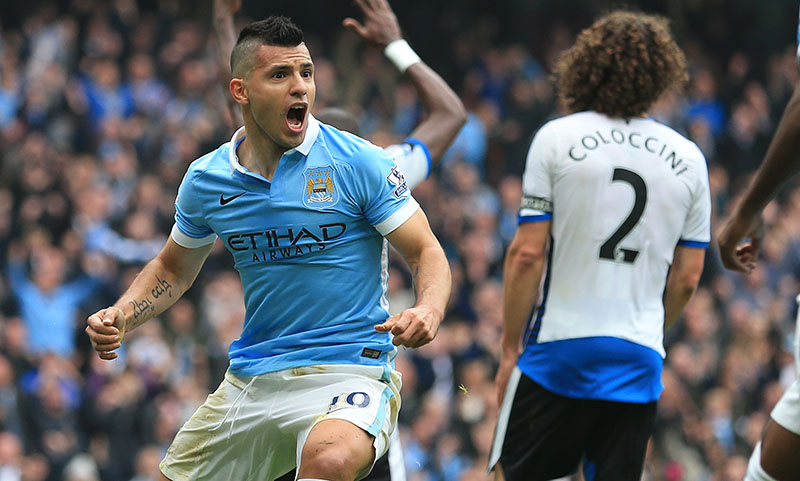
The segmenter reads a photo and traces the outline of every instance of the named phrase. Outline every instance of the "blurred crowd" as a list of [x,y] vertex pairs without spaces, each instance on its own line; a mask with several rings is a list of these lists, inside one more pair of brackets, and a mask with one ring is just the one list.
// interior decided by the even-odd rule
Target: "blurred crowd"
[[[223,377],[229,343],[239,335],[244,313],[241,286],[228,253],[219,242],[191,290],[169,311],[130,334],[115,362],[99,361],[83,331],[87,315],[113,302],[146,262],[160,250],[173,223],[176,188],[191,161],[229,139],[234,128],[220,83],[210,19],[177,0],[68,0],[12,9],[15,15],[0,22],[0,408],[0,481],[154,481],[159,461],[176,431]],[[455,288],[437,340],[421,349],[402,351],[396,363],[403,376],[400,429],[409,481],[484,480],[497,408],[492,382],[499,357],[503,253],[515,232],[525,154],[535,129],[560,113],[547,72],[555,58],[598,11],[582,3],[573,16],[546,22],[552,4],[529,2],[509,28],[518,33],[525,18],[535,19],[536,32],[514,39],[480,2],[412,2],[429,16],[419,25],[398,10],[410,42],[463,98],[470,119],[431,178],[414,190],[450,260]],[[749,278],[724,272],[712,246],[701,285],[681,321],[666,334],[667,357],[656,429],[648,451],[644,479],[671,481],[741,481],[748,457],[774,404],[794,377],[792,342],[800,266],[800,191],[794,184],[766,209],[768,235],[759,267]],[[715,41],[727,17],[747,17],[748,2],[709,2],[706,12],[695,2],[665,2],[689,61],[691,79],[685,90],[663,98],[650,114],[694,139],[708,158],[716,230],[762,156],[798,77],[791,31],[782,28],[797,6],[775,1],[757,2],[776,19],[755,33],[780,39],[754,46],[738,36],[731,42]],[[340,28],[315,35],[300,16],[316,66],[317,109],[335,104],[357,114],[364,133],[380,146],[402,141],[424,114],[414,92],[389,62]],[[390,306],[395,313],[414,301],[409,274],[399,255],[390,264]],[[699,35],[700,17],[721,14]],[[504,13],[525,2],[496,2]],[[340,14],[326,17],[334,27]]]

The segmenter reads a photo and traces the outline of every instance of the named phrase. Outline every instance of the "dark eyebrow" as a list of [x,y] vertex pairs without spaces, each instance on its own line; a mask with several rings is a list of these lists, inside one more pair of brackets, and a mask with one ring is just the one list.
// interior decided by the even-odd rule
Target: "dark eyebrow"
[[275,64],[271,66],[267,69],[271,72],[276,71],[285,71],[290,70],[293,68],[288,64]]
[[[292,64],[282,63],[280,64],[275,64],[269,67],[268,71],[271,72],[292,71]],[[314,64],[311,62],[303,62],[300,66],[301,69],[306,69],[313,68]]]

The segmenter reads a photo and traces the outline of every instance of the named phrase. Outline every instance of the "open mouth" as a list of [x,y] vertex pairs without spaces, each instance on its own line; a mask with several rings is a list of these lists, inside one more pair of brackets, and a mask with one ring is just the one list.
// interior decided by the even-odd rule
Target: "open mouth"
[[290,130],[294,132],[298,132],[302,131],[306,116],[307,106],[303,104],[296,104],[289,108],[286,117],[287,123]]

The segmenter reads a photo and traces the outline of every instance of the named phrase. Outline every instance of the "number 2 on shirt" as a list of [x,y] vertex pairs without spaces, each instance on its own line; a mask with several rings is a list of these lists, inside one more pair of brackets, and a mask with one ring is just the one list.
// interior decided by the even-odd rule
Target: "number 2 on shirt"
[[643,213],[647,199],[647,188],[644,179],[638,174],[630,170],[622,168],[615,168],[613,172],[612,182],[617,181],[625,182],[631,185],[634,190],[635,197],[633,207],[626,219],[606,241],[601,245],[599,253],[600,258],[628,264],[633,264],[639,254],[638,250],[617,247],[621,242],[637,224]]

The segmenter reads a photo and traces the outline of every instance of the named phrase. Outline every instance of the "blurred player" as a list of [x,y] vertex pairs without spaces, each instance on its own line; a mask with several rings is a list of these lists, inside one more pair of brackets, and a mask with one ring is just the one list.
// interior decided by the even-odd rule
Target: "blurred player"
[[[724,265],[729,269],[748,274],[753,271],[762,240],[762,228],[761,213],[766,205],[787,182],[800,171],[800,82],[795,88],[793,95],[787,106],[762,164],[757,171],[751,184],[747,187],[741,200],[733,211],[718,240],[721,257]],[[749,461],[746,481],[790,481],[800,479],[800,388],[800,320],[799,316],[796,337],[796,362],[798,378],[786,391],[772,411],[763,433],[761,442],[757,444]],[[798,62],[800,65],[800,49],[798,49]],[[800,28],[797,41],[800,45]]]
[[[411,83],[416,90],[427,116],[414,130],[404,143],[389,146],[385,149],[395,159],[411,190],[429,176],[433,167],[438,163],[466,120],[466,112],[459,98],[439,75],[424,63],[413,51],[405,50],[406,59],[393,57],[391,50],[386,54]],[[384,52],[393,44],[404,49],[408,46],[402,38],[398,21],[386,0],[375,0],[368,2],[361,1],[355,2],[364,16],[363,24],[352,18],[345,19],[343,25],[351,29],[370,45]],[[235,42],[233,16],[241,6],[241,0],[214,0],[214,25],[218,44],[221,51],[220,62],[221,71],[228,71],[227,54]],[[392,433],[389,453],[377,461],[367,480],[372,481],[405,481],[405,471],[398,430]],[[360,136],[359,124],[352,114],[342,109],[328,108],[321,111],[317,116],[320,121]],[[291,481],[295,475],[291,472],[282,477],[280,481]],[[238,107],[231,110],[232,118],[237,119]]]
[[[710,201],[707,168],[704,156],[695,144],[647,116],[648,110],[664,91],[680,86],[687,78],[684,55],[671,38],[666,20],[654,16],[618,11],[601,18],[579,35],[574,46],[562,54],[555,69],[556,87],[570,115],[549,122],[537,132],[529,151],[523,181],[524,192],[517,231],[507,253],[504,278],[504,321],[501,362],[496,378],[500,411],[489,463],[499,480],[549,480],[571,474],[582,464],[585,478],[591,481],[640,481],[647,441],[653,429],[664,355],[663,330],[677,319],[698,284],[710,235]],[[546,265],[542,296],[536,295]]]
[[[229,348],[230,366],[223,382],[180,430],[161,464],[161,479],[182,480],[255,479],[273,480],[297,466],[299,480],[351,481],[368,475],[376,458],[384,454],[399,410],[399,376],[392,370],[397,345],[418,348],[434,338],[449,295],[450,278],[446,258],[390,156],[368,142],[318,122],[310,113],[315,99],[314,65],[300,29],[285,17],[273,17],[245,26],[232,50],[230,92],[241,108],[244,124],[227,144],[192,163],[178,191],[176,223],[164,250],[147,265],[116,304],[89,317],[87,332],[101,359],[114,359],[126,333],[171,306],[190,287],[218,236],[232,254],[244,286],[246,311],[243,333]],[[391,318],[385,308],[387,239],[410,264],[417,296],[416,305]]]

